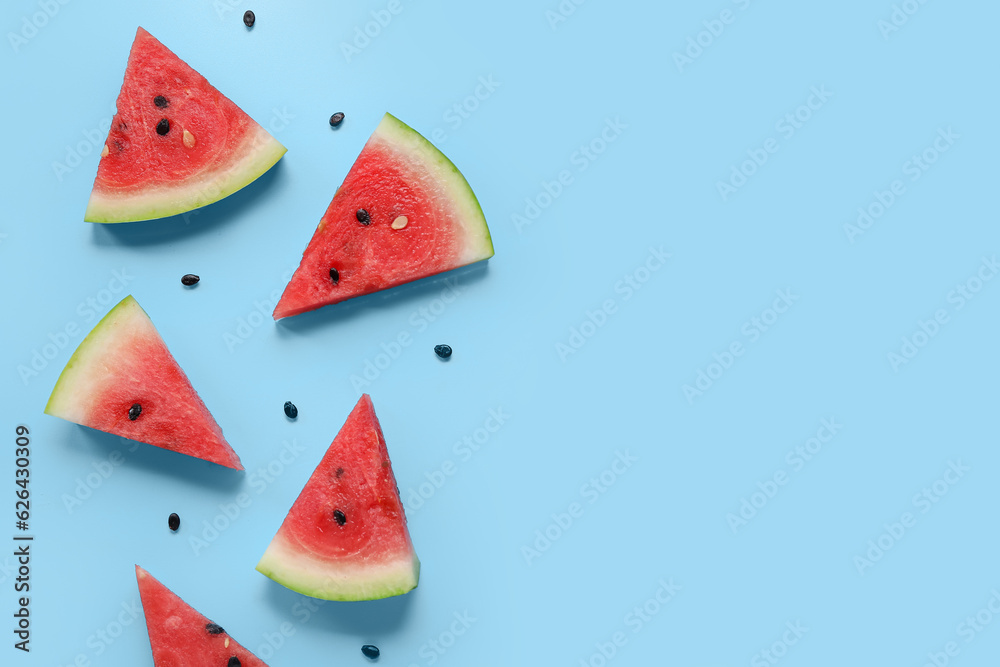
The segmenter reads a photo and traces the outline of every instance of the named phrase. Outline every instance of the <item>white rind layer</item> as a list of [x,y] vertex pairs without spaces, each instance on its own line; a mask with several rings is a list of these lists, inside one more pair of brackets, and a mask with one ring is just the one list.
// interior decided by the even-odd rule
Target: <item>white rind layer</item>
[[47,414],[80,424],[86,423],[93,410],[93,403],[106,376],[105,368],[114,363],[114,350],[108,342],[120,340],[123,331],[127,331],[131,337],[140,336],[144,338],[160,336],[148,316],[135,299],[130,294],[108,312],[80,344],[61,373],[44,411]]
[[257,571],[288,588],[311,597],[328,600],[347,601],[374,600],[404,594],[415,588],[419,578],[420,563],[413,551],[393,561],[360,565],[337,564],[318,559],[290,544],[279,530],[256,567]]
[[238,191],[265,173],[283,156],[287,149],[261,127],[257,125],[256,132],[250,133],[236,153],[242,156],[239,160],[207,174],[199,174],[173,185],[166,184],[137,193],[126,191],[121,195],[99,191],[95,188],[91,195],[84,218],[86,222],[105,223],[133,222],[173,216],[216,202]]
[[457,219],[461,221],[465,234],[465,245],[460,261],[462,266],[487,259],[494,255],[494,249],[484,213],[470,185],[456,166],[441,151],[415,130],[387,112],[373,134],[370,141],[391,151],[399,153],[419,171],[421,166],[433,175],[435,183],[444,188],[452,205]]

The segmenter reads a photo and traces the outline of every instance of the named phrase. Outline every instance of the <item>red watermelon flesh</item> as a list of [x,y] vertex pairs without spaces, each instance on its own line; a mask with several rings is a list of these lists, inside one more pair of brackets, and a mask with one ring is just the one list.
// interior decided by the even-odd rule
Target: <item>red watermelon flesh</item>
[[[493,256],[493,246],[483,213],[469,185],[457,168],[420,134],[388,113],[366,144],[322,218],[273,314],[276,320],[463,266]],[[359,222],[358,211],[364,209],[371,223]],[[336,281],[331,277],[331,268],[337,271]]]
[[229,636],[222,627],[214,623],[189,605],[140,566],[135,565],[136,575],[155,667],[226,667],[237,663],[231,661],[234,656],[242,667],[268,667],[265,663]]
[[403,505],[399,495],[384,437],[370,398],[367,394],[362,396],[290,510],[258,565],[257,570],[292,590],[314,597],[332,600],[357,600],[376,599],[405,593],[417,586],[419,565],[407,528]]
[[[115,115],[103,150],[85,220],[93,222],[123,222],[175,215],[213,202],[238,190],[268,170],[286,150],[241,109],[140,26],[133,42]],[[164,120],[166,133],[156,130]]]
[[[45,413],[92,428],[203,459],[238,470],[244,469],[235,452],[226,441],[220,428],[172,355],[147,315],[132,296],[128,296],[107,314],[81,343],[60,376],[45,409]],[[134,420],[129,413],[136,404],[141,408]]]

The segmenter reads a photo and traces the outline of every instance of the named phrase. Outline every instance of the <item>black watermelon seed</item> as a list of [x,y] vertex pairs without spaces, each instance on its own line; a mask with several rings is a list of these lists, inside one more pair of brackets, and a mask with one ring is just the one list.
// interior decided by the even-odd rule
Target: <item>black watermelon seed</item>
[[367,210],[363,209],[358,209],[356,212],[356,217],[358,221],[362,224],[368,226],[371,222],[371,218]]
[[141,404],[136,403],[131,406],[128,412],[128,416],[131,421],[135,421],[140,415],[142,411]]
[[243,20],[244,24],[249,28],[255,24],[255,16],[254,11],[248,10],[244,13]]
[[170,129],[170,124],[168,120],[164,118],[159,121],[156,126],[156,130],[158,134],[162,136],[167,134]]
[[209,634],[216,635],[225,633],[224,629],[220,626],[214,623],[209,623],[204,627]]
[[332,127],[336,127],[340,125],[343,121],[345,117],[345,114],[341,112],[338,112],[333,114],[330,118],[329,122]]
[[284,404],[284,412],[286,416],[290,419],[296,419],[298,412],[297,408],[291,401],[286,401]]
[[334,268],[330,268],[329,273],[330,277],[334,285],[339,284],[339,271]]
[[338,525],[342,526],[346,524],[347,519],[345,514],[340,509],[336,509],[333,514],[334,518],[338,524]]
[[182,284],[186,286],[192,286],[196,284],[200,281],[200,276],[193,274],[185,274],[181,279]]
[[161,95],[157,95],[159,96],[154,97],[154,104],[159,108],[166,108],[169,104],[166,98]]
[[451,347],[448,345],[441,344],[443,345],[437,345],[434,347],[434,351],[440,359],[447,359],[451,356],[453,351]]
[[171,513],[168,518],[168,527],[173,531],[178,531],[180,524],[180,519],[179,515],[175,513]]
[[227,667],[241,667],[241,661],[235,656],[233,656],[228,659]]
[[338,467],[335,473],[337,478],[339,478],[343,475],[344,471],[343,467]]
[[373,660],[378,658],[380,654],[380,651],[378,647],[373,645],[364,645],[361,649],[364,656],[368,658]]

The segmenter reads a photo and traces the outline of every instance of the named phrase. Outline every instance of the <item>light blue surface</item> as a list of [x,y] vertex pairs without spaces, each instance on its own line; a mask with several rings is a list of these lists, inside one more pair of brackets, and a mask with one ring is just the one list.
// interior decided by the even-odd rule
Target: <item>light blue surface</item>
[[[995,212],[997,3],[902,1],[892,32],[893,2],[569,3],[565,22],[552,19],[559,3],[290,2],[76,2],[10,0],[2,8],[5,214],[0,221],[4,358],[0,536],[13,534],[14,427],[25,423],[32,431],[32,653],[12,649],[13,558],[0,570],[1,665],[152,665],[144,624],[122,608],[139,600],[131,566],[140,564],[272,665],[364,664],[360,644],[377,643],[388,665],[853,665],[994,664],[1000,645],[1000,621],[982,610],[998,590],[996,320],[1000,281],[986,282],[969,302],[954,292],[1000,251]],[[387,109],[435,141],[469,178],[490,221],[497,257],[454,275],[461,295],[442,310],[443,277],[274,324],[266,314],[364,141]],[[267,128],[290,149],[278,166],[251,187],[188,218],[106,227],[81,222],[100,150],[136,26],[143,25]],[[253,571],[257,560],[362,390],[373,396],[405,500],[451,461],[454,473],[407,514],[423,568],[419,588],[405,597],[370,603],[330,603],[308,614],[302,598]],[[246,464],[247,475],[86,430],[41,414],[59,371],[96,319],[128,292],[141,302]],[[243,491],[253,502],[198,554],[191,542]],[[897,180],[895,201],[853,244],[845,227]],[[894,369],[889,357],[941,310],[946,321],[909,362]],[[373,16],[392,19],[357,54],[344,51]],[[290,441],[302,449],[270,484],[259,476]],[[717,185],[754,155],[745,184],[723,197]],[[907,163],[951,132],[926,172]],[[793,452],[818,434],[829,441],[808,461]],[[391,361],[379,355],[404,331],[414,340]],[[88,477],[96,488],[70,512],[65,502]],[[52,356],[34,377],[20,376],[36,352]],[[369,386],[354,386],[368,363],[384,366]],[[438,362],[431,349],[444,341],[456,349],[450,363]],[[485,439],[489,411],[503,411],[505,424]],[[880,539],[890,549],[869,566],[860,561]],[[736,521],[743,499],[761,505],[743,526]],[[918,497],[944,477],[937,503]],[[294,424],[281,414],[286,399],[301,410]],[[191,291],[178,282],[189,271],[203,278]],[[183,517],[179,534],[166,530],[170,511]],[[336,110],[348,116],[337,132],[326,121]],[[258,15],[251,32],[240,21],[247,7]],[[457,443],[479,436],[479,451]]]

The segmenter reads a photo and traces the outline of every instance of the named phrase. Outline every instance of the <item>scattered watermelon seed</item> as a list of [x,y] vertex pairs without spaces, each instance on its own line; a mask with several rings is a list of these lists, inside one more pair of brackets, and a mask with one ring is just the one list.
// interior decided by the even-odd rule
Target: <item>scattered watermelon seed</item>
[[229,637],[226,637],[224,644],[224,648],[228,648],[230,641]]
[[166,98],[161,95],[157,95],[159,96],[154,97],[154,103],[156,107],[161,108],[166,108],[169,104]]
[[215,635],[222,634],[225,632],[222,627],[214,623],[208,623],[205,627],[206,631],[210,634]]
[[332,281],[335,285],[339,283],[339,272],[336,268],[331,268],[329,272],[330,277]]
[[164,118],[159,121],[156,126],[156,130],[158,134],[162,136],[167,134],[170,129],[170,124],[168,120]]
[[168,527],[173,531],[178,531],[180,524],[180,520],[179,515],[175,513],[171,513],[168,518]]
[[333,514],[335,521],[341,526],[345,525],[347,519],[345,513],[339,509],[336,509]]
[[140,404],[136,403],[131,406],[128,412],[128,416],[131,421],[135,421],[140,415],[142,411],[142,408]]
[[373,660],[378,658],[380,654],[380,651],[377,646],[371,645],[363,645],[361,650],[364,656],[368,658]]
[[109,153],[109,149],[107,145],[108,144],[105,144],[102,149],[101,156],[102,158],[107,156]]
[[343,467],[338,467],[335,474],[337,478],[339,478],[343,475],[344,471]]
[[405,216],[398,216],[391,224],[391,229],[397,230],[405,228],[408,223],[408,218]]
[[332,127],[338,127],[343,121],[345,117],[345,114],[341,112],[338,112],[333,114],[330,118],[329,122]]
[[243,17],[243,22],[247,28],[251,28],[255,23],[255,15],[253,11],[247,10]]
[[298,413],[297,408],[292,402],[286,401],[284,404],[284,412],[286,416],[290,419],[295,419]]
[[437,345],[434,347],[434,351],[440,359],[447,359],[451,356],[453,351],[451,347],[448,345],[441,344],[443,345]]
[[241,661],[235,656],[233,656],[228,659],[227,667],[241,667]]
[[196,142],[195,136],[189,131],[184,129],[182,138],[184,146],[188,148],[192,148],[195,146]]
[[182,284],[186,286],[192,286],[196,284],[200,281],[200,276],[193,274],[185,274],[181,279]]
[[356,217],[358,221],[362,224],[368,226],[371,222],[371,218],[369,213],[364,209],[358,209],[356,212]]

